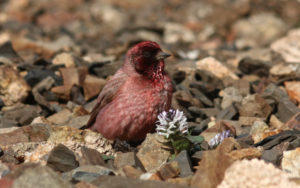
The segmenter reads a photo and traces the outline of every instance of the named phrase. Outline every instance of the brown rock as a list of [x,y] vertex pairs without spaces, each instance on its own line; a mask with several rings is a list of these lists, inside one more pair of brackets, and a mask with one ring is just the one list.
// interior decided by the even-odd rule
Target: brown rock
[[299,62],[300,56],[299,43],[300,45],[300,29],[295,29],[290,31],[289,31],[287,36],[284,37],[279,39],[273,43],[272,42],[271,49],[274,51],[278,53],[283,57],[286,62]]
[[300,130],[300,112],[296,114],[292,117],[292,118],[285,123],[284,128],[293,129]]
[[287,81],[289,82],[284,82],[284,84],[286,88],[286,90],[290,98],[294,101],[298,103],[300,103],[300,82],[298,81]]
[[242,101],[241,107],[239,109],[240,116],[253,117],[267,118],[271,112],[272,110],[271,106],[266,102],[266,100],[259,95],[255,94],[256,95],[250,95],[244,98]]
[[245,149],[235,150],[230,152],[229,154],[234,160],[251,159],[256,158],[260,158],[262,155],[262,149],[256,148],[243,148]]
[[130,152],[124,153],[118,152],[116,155],[114,162],[114,166],[118,169],[119,169],[127,165],[136,166],[137,166],[137,160],[136,156],[134,152]]
[[75,85],[79,86],[84,80],[88,72],[87,68],[61,68],[60,71],[63,78],[64,84],[65,85],[59,86],[54,87],[50,90],[55,93],[61,98],[65,100],[69,100],[72,87]]
[[85,165],[97,165],[104,166],[106,165],[101,155],[97,150],[88,148],[84,146],[82,147],[81,148],[81,152],[82,156],[79,161],[80,162],[80,166]]
[[179,166],[177,161],[172,161],[172,162],[164,164],[159,170],[159,173],[160,177],[164,180],[168,180],[166,179],[177,177],[180,173],[180,171]]
[[126,176],[126,177],[138,179],[142,174],[143,172],[141,170],[137,169],[132,166],[129,165],[123,166],[122,171],[123,169],[123,171]]
[[163,163],[167,161],[171,154],[166,148],[166,146],[162,143],[167,141],[163,138],[163,137],[156,134],[147,134],[147,136],[145,140],[142,144],[137,154],[138,159],[139,159],[145,168],[147,172],[155,172]]
[[197,170],[191,182],[191,186],[195,187],[199,187],[212,188],[216,187],[223,179],[225,171],[235,160],[228,153],[232,151],[235,148],[240,148],[239,144],[232,138],[226,138],[217,148],[217,149],[210,151],[204,151],[203,154],[202,159],[197,167],[196,166]]
[[196,63],[197,69],[204,70],[208,71],[213,74],[220,79],[225,79],[223,78],[228,77],[234,80],[238,80],[238,78],[230,69],[225,66],[220,62],[214,58],[212,57],[209,57],[202,59],[197,62]]
[[101,90],[104,86],[106,82],[105,80],[94,76],[88,75],[85,78],[84,83],[82,85],[83,87],[85,100],[88,100],[92,98],[93,97],[97,96]]
[[66,66],[64,67],[74,67],[75,65],[75,60],[73,56],[71,54],[67,53],[62,53],[57,55],[56,55],[53,60],[52,59],[53,64],[58,65],[62,64]]
[[19,102],[22,102],[28,95],[28,93],[30,89],[30,87],[25,81],[19,74],[17,71],[10,67],[6,66],[0,66],[0,98],[4,103],[7,106],[9,106]]
[[3,146],[20,143],[23,142],[38,142],[45,141],[49,138],[50,134],[48,129],[44,126],[32,125],[28,125],[30,126],[26,126],[15,129],[10,129],[13,130],[5,133],[0,133],[0,145]]
[[72,115],[72,114],[69,109],[64,109],[60,111],[59,112],[52,115],[47,118],[48,121],[56,125],[61,125],[67,123],[70,119]]

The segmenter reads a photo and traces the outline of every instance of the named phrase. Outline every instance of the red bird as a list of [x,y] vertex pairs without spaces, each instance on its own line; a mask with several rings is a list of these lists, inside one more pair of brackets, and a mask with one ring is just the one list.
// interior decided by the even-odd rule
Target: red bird
[[127,52],[125,62],[121,68],[114,74],[101,91],[97,99],[97,103],[92,112],[87,125],[92,130],[99,132],[108,139],[114,140],[117,139],[129,141],[136,141],[144,139],[147,133],[152,132],[154,129],[158,114],[163,111],[169,110],[171,105],[172,91],[173,89],[171,80],[165,72],[164,69],[165,64],[164,59],[170,56],[170,55],[162,51],[160,47],[157,43],[150,41],[146,41],[137,44]]

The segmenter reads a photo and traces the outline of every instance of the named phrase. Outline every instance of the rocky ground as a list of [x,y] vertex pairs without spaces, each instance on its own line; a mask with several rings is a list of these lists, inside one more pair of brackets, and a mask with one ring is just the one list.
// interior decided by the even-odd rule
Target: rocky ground
[[[50,188],[71,187],[81,188],[110,187],[202,187],[208,188],[219,187],[225,188],[244,187],[300,187],[300,2],[296,0],[265,1],[261,0],[189,0],[185,1],[175,0],[162,1],[130,0],[61,0],[45,1],[23,0],[1,0],[0,5],[0,176],[0,187],[26,188],[41,187]],[[200,135],[204,137],[200,150],[191,152],[184,150],[175,156],[162,142],[163,137],[155,133],[149,134],[143,142],[130,148],[105,139],[98,133],[80,129],[85,125],[89,117],[89,113],[95,104],[95,99],[110,76],[121,66],[126,52],[132,45],[145,40],[152,40],[158,42],[164,50],[174,55],[166,61],[166,70],[172,78],[175,89],[171,108],[183,111],[194,136]],[[222,131],[229,131],[229,137],[216,147],[209,147],[209,141]]]

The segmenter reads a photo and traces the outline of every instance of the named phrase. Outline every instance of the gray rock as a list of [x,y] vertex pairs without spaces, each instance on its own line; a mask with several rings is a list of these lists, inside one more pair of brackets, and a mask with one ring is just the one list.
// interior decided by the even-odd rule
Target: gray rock
[[79,166],[79,165],[73,152],[65,146],[62,144],[60,144],[58,145],[52,149],[49,155],[47,162],[47,166],[51,167],[53,170],[63,172],[69,171]]
[[69,182],[65,181],[61,178],[59,174],[55,173],[52,169],[46,166],[38,166],[34,168],[28,168],[24,170],[20,176],[16,179],[14,181],[12,188],[62,188],[72,188],[72,186]]
[[78,181],[82,181],[91,182],[96,179],[100,176],[107,175],[113,175],[115,174],[111,169],[104,167],[96,165],[95,166],[89,165],[85,165],[87,166],[82,166],[75,169],[71,171],[72,180]]
[[81,152],[82,156],[79,162],[80,162],[80,165],[97,165],[104,166],[106,165],[104,160],[102,158],[101,154],[97,150],[88,148],[84,146],[82,147],[81,148]]
[[192,166],[191,164],[191,160],[189,155],[186,150],[181,151],[175,158],[174,161],[177,161],[180,169],[180,177],[184,177],[188,176],[193,175],[193,172],[191,166]]

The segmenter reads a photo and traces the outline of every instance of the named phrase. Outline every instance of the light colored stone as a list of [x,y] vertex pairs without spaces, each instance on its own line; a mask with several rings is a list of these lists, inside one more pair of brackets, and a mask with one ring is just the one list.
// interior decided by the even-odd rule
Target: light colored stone
[[164,42],[167,43],[187,42],[191,42],[195,41],[196,38],[193,32],[189,29],[180,24],[174,23],[166,23],[164,26],[165,31],[164,34]]
[[67,53],[62,53],[57,55],[56,55],[52,62],[56,65],[63,64],[66,66],[64,67],[71,67],[75,66],[75,60],[73,56],[71,54]]
[[238,89],[234,87],[229,87],[227,88],[226,88],[219,94],[223,97],[221,105],[222,109],[224,109],[228,107],[234,102],[241,102],[243,98]]
[[209,57],[202,59],[196,62],[196,65],[197,69],[203,70],[207,71],[211,73],[220,79],[223,79],[227,77],[231,78],[235,80],[237,80],[239,79],[230,69],[225,66],[219,61],[216,59],[212,57]]
[[288,32],[288,35],[284,37],[279,39],[273,43],[272,42],[271,49],[274,51],[278,53],[283,57],[286,62],[295,62],[300,63],[300,28],[298,28]]
[[286,81],[288,82],[284,82],[284,84],[286,88],[286,90],[290,98],[294,101],[298,103],[300,103],[300,81]]
[[167,161],[171,154],[171,152],[166,149],[167,145],[162,144],[167,141],[162,136],[155,134],[147,134],[145,141],[142,144],[137,154],[137,156],[145,168],[147,172],[156,172],[156,170],[162,166]]
[[224,178],[222,182],[218,186],[218,188],[263,188],[284,188],[286,187],[293,188],[300,187],[296,183],[290,182],[288,174],[274,167],[273,164],[264,162],[263,160],[253,159],[251,160],[247,160],[237,161],[233,164],[226,170]]
[[293,176],[296,177],[300,177],[300,147],[297,148],[293,150],[283,152],[283,157],[282,161],[281,166],[283,170],[289,173]]

